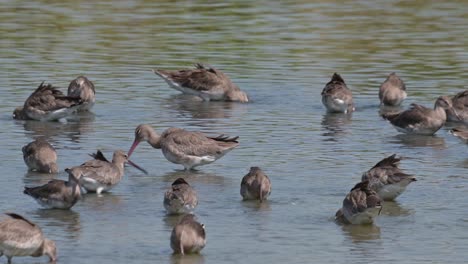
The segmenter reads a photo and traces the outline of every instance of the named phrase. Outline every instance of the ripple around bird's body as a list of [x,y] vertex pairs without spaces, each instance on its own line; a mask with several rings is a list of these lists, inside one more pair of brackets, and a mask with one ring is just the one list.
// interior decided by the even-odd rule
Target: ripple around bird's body
[[[1,62],[0,66],[1,96],[0,138],[3,175],[0,179],[0,212],[14,211],[38,223],[49,237],[57,242],[59,261],[65,263],[130,263],[293,263],[316,262],[345,263],[428,263],[461,263],[467,260],[466,231],[466,176],[468,160],[466,145],[448,133],[450,126],[444,127],[432,137],[410,137],[400,134],[379,115],[378,89],[389,73],[395,71],[406,84],[408,97],[399,109],[406,109],[413,101],[431,107],[439,95],[456,93],[466,88],[468,53],[466,2],[440,2],[356,1],[339,4],[329,2],[261,1],[223,3],[199,2],[106,2],[86,3],[41,1],[37,2],[5,1],[0,9]],[[110,158],[115,149],[129,150],[136,126],[140,123],[150,123],[158,132],[173,126],[215,135],[221,133],[240,137],[240,145],[221,159],[192,173],[178,171],[181,167],[166,160],[159,151],[142,142],[131,158],[150,172],[146,176],[128,166],[122,182],[109,193],[101,196],[87,195],[68,212],[42,210],[21,192],[23,186],[44,183],[40,175],[27,172],[21,156],[21,147],[39,136],[45,136],[57,149],[59,170],[84,163],[97,148]],[[394,203],[386,203],[374,226],[338,226],[331,220],[346,194],[375,163],[394,152],[404,157],[400,167],[418,179]],[[11,114],[43,80],[65,89],[71,80],[83,74],[95,83],[97,98],[93,111],[65,124],[11,120]],[[194,212],[206,226],[207,245],[200,256],[180,257],[171,255],[169,236],[176,220],[166,215],[162,204],[164,192],[179,176],[184,176],[199,194],[199,205]],[[181,95],[152,73],[151,68],[176,69],[190,67],[198,61],[222,69],[252,100],[247,104],[202,101]],[[356,112],[349,114],[326,114],[319,94],[334,72],[341,74],[354,96]],[[260,166],[272,181],[272,192],[267,203],[241,202],[240,181],[251,166]],[[58,177],[65,180],[66,174],[61,172]]]

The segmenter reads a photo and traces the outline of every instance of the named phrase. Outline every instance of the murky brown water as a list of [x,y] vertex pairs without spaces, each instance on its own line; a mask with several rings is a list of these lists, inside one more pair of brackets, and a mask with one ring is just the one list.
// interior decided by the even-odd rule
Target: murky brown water
[[[45,233],[57,242],[60,263],[320,263],[461,263],[467,260],[466,231],[468,226],[467,197],[467,147],[448,133],[449,126],[442,129],[433,137],[409,137],[401,135],[378,116],[378,87],[389,72],[396,71],[407,84],[408,96],[403,108],[416,101],[429,107],[440,94],[453,94],[466,88],[468,61],[468,40],[466,32],[468,4],[460,0],[442,3],[391,1],[319,1],[244,1],[222,4],[209,1],[60,2],[52,1],[3,1],[0,7],[0,109],[1,175],[0,212],[12,211],[23,214],[43,227]],[[151,172],[146,176],[128,167],[124,180],[110,193],[102,196],[88,195],[70,211],[42,211],[33,200],[22,194],[22,186],[43,183],[51,178],[26,172],[20,148],[38,136],[45,135],[58,149],[60,169],[80,164],[99,147],[109,156],[114,149],[129,150],[135,127],[141,123],[151,123],[159,131],[171,126],[213,133],[217,132],[240,136],[241,145],[222,159],[193,173],[176,172],[179,167],[166,161],[160,152],[143,143],[131,158]],[[374,226],[342,227],[331,221],[345,195],[365,171],[382,158],[393,153],[406,157],[401,166],[419,179],[394,203],[387,203]],[[42,80],[66,89],[69,81],[84,73],[96,84],[97,100],[93,113],[66,124],[13,121],[10,115]],[[204,103],[181,96],[151,72],[152,67],[176,69],[190,66],[196,62],[204,62],[224,70],[253,99],[250,104]],[[200,202],[195,212],[206,226],[208,243],[200,256],[172,257],[169,242],[170,232],[176,219],[166,216],[162,204],[164,190],[179,176],[184,176],[198,190]],[[340,72],[353,92],[358,110],[351,116],[325,114],[319,93],[334,72]],[[262,205],[240,202],[239,182],[250,166],[261,166],[273,182],[272,200]],[[46,262],[46,259],[17,258],[14,263]]]

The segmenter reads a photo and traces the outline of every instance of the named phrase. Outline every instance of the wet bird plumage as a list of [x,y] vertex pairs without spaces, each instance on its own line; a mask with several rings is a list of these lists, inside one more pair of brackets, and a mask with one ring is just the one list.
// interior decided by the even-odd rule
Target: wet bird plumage
[[77,111],[77,110],[83,102],[80,97],[66,96],[58,89],[50,84],[44,84],[44,82],[39,85],[39,86],[26,100],[23,107],[16,108],[13,114],[13,118],[23,120],[55,121],[67,117]]
[[183,254],[198,253],[205,247],[206,243],[206,237],[204,225],[203,225],[196,221],[195,216],[190,214],[186,214],[176,225],[173,229],[171,234],[170,243],[171,247],[175,254]]
[[78,111],[88,111],[94,106],[95,102],[95,87],[93,83],[87,77],[83,76],[79,76],[71,81],[68,87],[68,96],[81,98],[83,103],[78,109]]
[[198,199],[196,191],[182,178],[179,178],[174,181],[169,189],[165,192],[163,204],[168,214],[174,214],[191,213],[198,204]]
[[43,138],[39,138],[34,141],[29,143],[22,147],[23,159],[29,170],[46,173],[58,173],[57,154],[55,148]]
[[46,208],[69,209],[75,205],[77,201],[81,199],[81,188],[79,184],[79,179],[81,176],[81,172],[76,170],[66,169],[65,170],[69,175],[68,181],[54,179],[50,181],[46,184],[41,186],[33,187],[24,187],[24,193],[30,196],[36,200],[40,205]]
[[173,70],[168,70],[154,69],[153,72],[167,82],[169,86],[183,93],[197,96],[206,101],[229,101],[248,102],[249,100],[247,94],[239,89],[240,88],[231,81],[228,76],[221,71],[212,67],[208,67],[199,63],[195,65],[195,69]]
[[334,73],[331,79],[324,88],[321,93],[323,106],[324,105],[328,112],[341,113],[349,113],[355,110],[354,107],[353,99],[351,90],[348,88],[342,77],[338,74]]
[[407,174],[402,171],[398,166],[401,158],[396,157],[396,153],[390,156],[385,158],[380,161],[373,167],[369,170],[363,173],[361,180],[364,181],[369,181],[369,188],[375,191],[379,195],[382,200],[393,200],[399,196],[400,194],[404,192],[406,188],[411,182],[416,181],[416,178],[412,175]]
[[382,105],[392,106],[396,106],[400,105],[407,95],[406,91],[406,87],[403,81],[393,72],[387,78],[380,87],[379,92],[379,98]]
[[264,174],[262,170],[258,167],[251,167],[249,172],[244,176],[241,182],[240,193],[244,200],[258,200],[263,201],[267,199],[271,192],[271,184],[270,180],[266,174]]
[[370,189],[368,185],[370,181],[364,181],[355,185],[347,195],[343,201],[342,207],[336,213],[335,217],[336,221],[349,224],[369,224],[373,223],[376,216],[379,215],[382,207],[382,202],[380,198],[376,192]]
[[399,113],[393,114],[394,113],[383,114],[382,117],[387,120],[400,132],[411,134],[432,135],[440,129],[446,123],[446,114],[444,108],[448,103],[444,98],[440,97],[436,100],[434,110],[415,103],[411,104],[410,108]]

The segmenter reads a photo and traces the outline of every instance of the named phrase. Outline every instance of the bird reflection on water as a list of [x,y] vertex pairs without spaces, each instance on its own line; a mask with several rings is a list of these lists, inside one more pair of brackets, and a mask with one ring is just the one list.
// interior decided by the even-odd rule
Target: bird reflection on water
[[347,126],[351,124],[352,113],[327,113],[323,115],[321,123],[322,127],[326,130],[322,135],[326,137],[332,137],[324,139],[326,141],[337,141],[339,137],[348,133],[349,133]]
[[47,225],[55,228],[57,227],[63,230],[63,234],[68,238],[73,240],[77,240],[80,238],[82,226],[80,220],[80,214],[73,210],[67,210],[53,209],[49,210],[41,209],[36,210],[31,213],[42,219],[46,219]]
[[93,125],[95,119],[95,115],[90,112],[85,112],[77,114],[73,119],[68,120],[67,123],[55,122],[42,122],[33,120],[21,121],[16,121],[17,125],[22,124],[27,136],[30,136],[33,140],[39,137],[43,137],[49,141],[54,142],[56,137],[66,136],[70,138],[72,142],[79,143],[81,135],[95,131]]

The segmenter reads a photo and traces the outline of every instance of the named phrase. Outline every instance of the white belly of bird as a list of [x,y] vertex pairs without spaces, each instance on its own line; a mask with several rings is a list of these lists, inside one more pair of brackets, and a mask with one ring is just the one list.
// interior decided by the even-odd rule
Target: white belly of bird
[[376,208],[371,208],[366,210],[363,212],[348,216],[345,214],[346,219],[352,224],[371,224],[373,223],[376,216],[380,214],[381,207],[374,207]]
[[187,155],[182,158],[171,153],[164,148],[162,148],[163,155],[167,158],[166,159],[173,163],[183,165],[186,169],[190,169],[199,166],[211,163],[213,162],[222,156],[222,155],[218,157],[209,155],[198,157],[200,156]]
[[391,184],[385,185],[378,191],[378,195],[379,195],[381,199],[386,200],[393,200],[405,191],[407,185],[405,185],[398,183],[394,183],[396,184]]
[[205,101],[216,100],[223,100],[224,98],[224,93],[223,91],[219,92],[214,92],[202,91],[194,90],[194,89],[182,86],[180,84],[173,81],[165,76],[162,76],[164,79],[169,85],[171,87],[185,94],[188,94],[197,96],[201,98]]
[[33,111],[27,111],[28,116],[33,119],[35,120],[44,121],[53,121],[62,119],[72,114],[77,110],[79,106],[76,106],[68,108],[63,108],[53,111],[47,112],[40,114],[36,113]]
[[348,108],[348,106],[343,100],[326,96],[322,98],[322,101],[326,107],[328,112],[337,112],[346,113]]
[[103,184],[99,182],[94,179],[86,177],[82,177],[80,180],[80,183],[83,188],[86,189],[87,192],[95,192],[99,194],[99,193],[109,191],[113,186],[105,184]]

